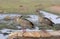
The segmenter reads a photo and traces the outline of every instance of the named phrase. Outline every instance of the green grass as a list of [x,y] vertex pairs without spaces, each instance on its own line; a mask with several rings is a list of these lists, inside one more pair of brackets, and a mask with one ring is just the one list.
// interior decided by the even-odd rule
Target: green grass
[[12,29],[18,29],[16,27],[12,26],[9,25],[9,26],[6,24],[2,23],[1,25],[0,23],[0,29],[5,29],[3,28]]
[[[52,29],[53,30],[60,30],[60,24],[57,24],[52,27],[50,26],[39,26],[40,31],[41,30],[44,29],[48,30]],[[0,25],[0,30],[5,28],[8,29],[13,29],[18,30],[18,28],[13,25],[14,24],[8,25],[4,23],[3,23],[1,24]]]
[[[40,9],[38,8],[42,9],[46,8],[50,6],[56,5],[60,5],[60,0],[0,0],[0,9],[4,11],[4,13],[17,12],[17,13],[28,14],[35,14],[36,13],[36,9]],[[22,5],[24,7],[19,7]]]

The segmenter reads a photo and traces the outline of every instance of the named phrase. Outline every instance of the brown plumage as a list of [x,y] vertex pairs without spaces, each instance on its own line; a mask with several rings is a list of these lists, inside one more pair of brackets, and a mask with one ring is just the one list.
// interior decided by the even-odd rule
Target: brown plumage
[[19,16],[21,17],[17,17],[15,21],[16,21],[16,23],[20,24],[22,28],[31,28],[29,29],[34,28],[34,24],[30,21],[24,18],[22,17],[24,16]]
[[26,28],[33,29],[34,28],[34,24],[30,21],[24,18],[22,17],[24,16],[21,16],[16,18],[16,23],[20,23],[18,24],[21,25],[23,31],[23,35],[26,31]]
[[43,25],[47,25],[45,26],[49,25],[47,26],[53,26],[54,23],[49,19],[45,17],[44,16],[41,12],[40,14],[40,9],[39,9],[37,10],[36,10],[38,17],[39,22]]
[[53,26],[54,23],[49,19],[45,17],[41,17],[40,16],[39,21],[42,25],[50,26],[54,27]]
[[[47,26],[45,27],[52,26],[50,28],[54,27],[53,24],[54,26],[54,22],[53,22],[49,19],[45,17],[44,16],[40,11],[41,10],[37,10],[38,14],[37,12],[38,18],[38,20],[40,24],[40,26]],[[46,33],[45,29],[42,29],[42,31],[44,31]],[[54,29],[55,31],[55,28]]]

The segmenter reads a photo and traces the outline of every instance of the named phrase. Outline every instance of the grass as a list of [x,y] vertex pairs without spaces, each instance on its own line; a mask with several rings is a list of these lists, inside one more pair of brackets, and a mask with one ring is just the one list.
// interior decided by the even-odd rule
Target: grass
[[[48,30],[52,30],[50,29],[55,30],[60,30],[60,24],[57,24],[52,27],[50,26],[39,26],[39,30],[45,29]],[[17,30],[18,28],[14,25],[12,24],[8,25],[5,23],[1,23],[0,25],[0,29],[4,29],[5,28],[9,29],[13,29]]]
[[12,29],[18,29],[16,27],[12,26],[9,25],[9,26],[6,24],[2,23],[1,25],[0,23],[0,29],[5,29],[3,28]]
[[52,28],[52,26],[39,26],[39,30],[45,29],[46,30],[60,30],[60,24],[54,24]]
[[49,12],[53,14],[59,15],[60,17],[60,10],[59,12],[57,11],[59,10],[55,11],[50,8],[46,8],[42,10],[48,12]]
[[55,5],[60,5],[60,0],[0,0],[0,10],[3,10],[5,12],[3,13],[8,13],[15,12],[25,14],[35,14],[36,13],[36,9],[42,9]]

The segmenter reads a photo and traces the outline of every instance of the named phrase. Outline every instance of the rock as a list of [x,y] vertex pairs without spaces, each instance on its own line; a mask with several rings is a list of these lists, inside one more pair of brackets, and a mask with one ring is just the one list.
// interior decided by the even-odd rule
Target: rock
[[12,39],[15,38],[13,39],[19,38],[20,39],[20,37],[26,39],[24,37],[28,38],[29,36],[29,38],[33,37],[34,38],[45,37],[51,37],[50,33],[41,31],[42,32],[36,31],[38,32],[34,31],[30,32],[26,31],[27,32],[22,33],[24,32],[14,32],[10,34],[9,33],[8,39]]
[[22,37],[22,32],[11,32],[13,33],[9,34],[8,39],[15,39],[19,37],[19,38]]

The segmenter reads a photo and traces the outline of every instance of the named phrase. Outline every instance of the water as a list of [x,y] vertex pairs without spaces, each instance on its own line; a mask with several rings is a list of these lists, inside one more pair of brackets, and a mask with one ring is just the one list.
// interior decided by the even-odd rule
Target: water
[[39,11],[42,13],[44,14],[42,15],[46,15],[44,16],[50,19],[56,24],[60,24],[60,17],[59,19],[55,19],[60,16],[53,14],[43,11]]
[[15,16],[21,16],[18,14],[0,14],[0,19],[2,19],[6,16],[14,17]]
[[[60,19],[55,19],[59,16],[53,14],[47,13],[49,12],[39,11],[42,12],[43,15],[46,15],[44,16],[50,19],[50,17],[52,21],[56,24],[60,24]],[[33,22],[34,23],[38,23],[38,16],[36,15],[27,15],[31,17],[32,18],[26,18],[29,20]],[[18,14],[0,14],[0,19],[2,19],[6,16],[11,16],[9,17],[16,16],[21,16]],[[9,31],[16,32],[14,31],[19,31],[21,30],[17,30],[7,29],[4,29],[0,30],[2,33],[8,32],[9,33],[11,32]],[[5,39],[9,36],[7,35],[5,36],[2,34],[0,34],[0,39]],[[37,31],[38,31],[38,27],[37,29],[31,31]],[[27,29],[25,30],[30,31],[32,30]],[[52,30],[46,30],[49,31],[54,31]],[[19,26],[18,25],[18,27],[19,27]]]
[[8,36],[4,36],[3,34],[0,34],[0,39],[7,39]]
[[[60,19],[55,19],[59,16],[53,14],[47,13],[49,12],[39,11],[42,12],[45,16],[46,17],[50,19],[50,17],[52,21],[57,24],[58,23],[59,24],[60,23]],[[17,16],[21,16],[18,14],[0,14],[0,19],[2,19],[6,16],[11,16],[9,17]],[[32,18],[26,18],[29,20],[34,22],[38,20],[38,16],[36,15],[27,15],[31,17]]]

